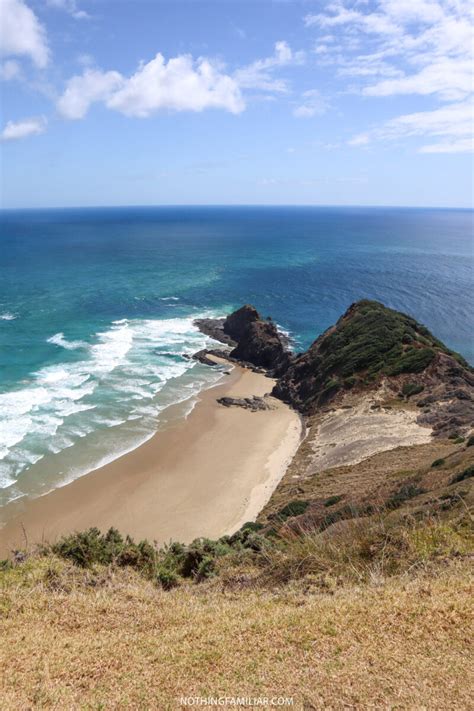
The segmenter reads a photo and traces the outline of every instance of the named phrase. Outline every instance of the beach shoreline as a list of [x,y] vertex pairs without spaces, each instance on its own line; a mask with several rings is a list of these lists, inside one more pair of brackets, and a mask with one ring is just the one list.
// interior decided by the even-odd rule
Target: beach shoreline
[[234,531],[248,520],[254,520],[266,503],[287,469],[301,441],[302,427],[300,416],[279,400],[270,399],[271,409],[254,412],[240,407],[224,407],[216,401],[222,397],[264,396],[271,391],[274,381],[266,376],[235,365],[231,372],[216,385],[202,391],[195,406],[187,417],[174,422],[134,450],[39,498],[13,501],[0,511],[0,555],[5,556],[15,549],[33,546],[44,541],[52,542],[62,535],[95,526],[104,531],[113,526],[137,539],[147,538],[161,544],[176,540],[187,543],[199,536],[215,538]]

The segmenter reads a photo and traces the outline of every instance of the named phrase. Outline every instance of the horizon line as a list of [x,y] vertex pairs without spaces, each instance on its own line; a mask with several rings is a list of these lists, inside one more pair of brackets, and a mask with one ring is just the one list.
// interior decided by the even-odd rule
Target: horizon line
[[105,204],[97,205],[29,206],[8,207],[0,206],[0,212],[47,210],[82,210],[105,209],[160,208],[276,208],[347,208],[394,209],[421,210],[425,209],[436,210],[459,210],[474,211],[474,205],[468,206],[418,205],[384,204],[349,203],[157,203],[153,204],[145,203],[135,204]]

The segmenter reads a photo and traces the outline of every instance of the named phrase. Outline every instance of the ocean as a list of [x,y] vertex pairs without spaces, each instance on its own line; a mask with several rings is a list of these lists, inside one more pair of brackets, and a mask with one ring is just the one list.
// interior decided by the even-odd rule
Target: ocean
[[200,389],[214,385],[223,374],[186,358],[211,342],[192,326],[196,317],[222,315],[245,303],[253,303],[265,317],[269,315],[292,336],[296,349],[304,349],[354,301],[363,298],[377,299],[418,319],[446,344],[474,363],[473,319],[473,211],[466,210],[370,208],[255,207],[120,208],[4,211],[0,213],[0,505],[23,496],[36,496],[58,487],[139,445],[175,417],[185,416],[192,408]]

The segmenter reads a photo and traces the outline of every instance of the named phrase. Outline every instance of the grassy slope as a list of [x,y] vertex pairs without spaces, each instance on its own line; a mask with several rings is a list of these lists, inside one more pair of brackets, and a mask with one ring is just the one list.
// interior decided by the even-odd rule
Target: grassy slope
[[[460,500],[455,508],[474,507],[474,480],[470,479],[461,485],[451,483],[455,475],[474,465],[474,447],[465,448],[465,443],[455,444],[448,440],[434,440],[430,443],[408,447],[401,447],[375,454],[356,465],[335,467],[314,474],[311,469],[313,454],[313,441],[310,435],[302,444],[288,470],[268,503],[259,516],[259,521],[266,524],[289,502],[298,500],[307,502],[311,505],[326,502],[333,497],[338,497],[340,505],[359,505],[373,504],[377,507],[384,505],[402,485],[415,481],[427,492],[406,502],[405,510],[409,512],[428,501],[427,512],[435,510],[437,501],[443,496],[461,493],[465,494],[465,505]],[[432,467],[433,462],[441,459],[445,462],[438,467]],[[333,510],[338,505],[332,505],[327,510]]]
[[294,696],[294,709],[346,708],[446,708],[467,709],[472,699],[468,683],[471,661],[469,652],[472,629],[472,588],[464,563],[452,564],[435,576],[426,573],[414,579],[397,578],[380,585],[342,588],[333,594],[307,594],[302,590],[224,592],[211,582],[200,586],[186,586],[166,593],[134,573],[100,568],[92,574],[55,559],[35,559],[5,575],[2,596],[1,696],[3,709],[55,708],[60,709],[178,709],[180,695],[218,695]]

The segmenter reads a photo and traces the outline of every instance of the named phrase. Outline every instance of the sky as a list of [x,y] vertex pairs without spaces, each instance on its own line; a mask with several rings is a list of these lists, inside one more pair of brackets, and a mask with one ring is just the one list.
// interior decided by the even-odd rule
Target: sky
[[392,205],[448,207],[471,207],[473,194],[473,8],[471,0],[192,0],[0,0],[1,163],[0,203],[3,208],[183,204]]

